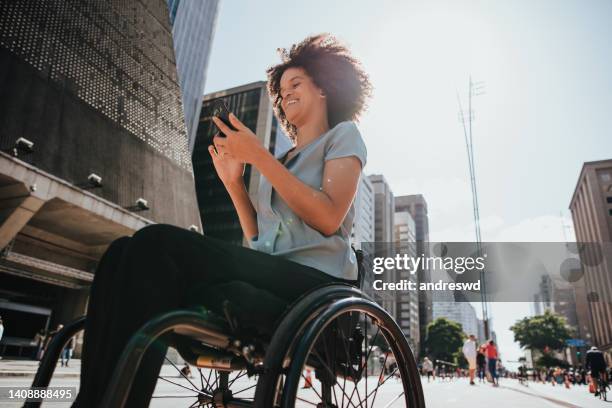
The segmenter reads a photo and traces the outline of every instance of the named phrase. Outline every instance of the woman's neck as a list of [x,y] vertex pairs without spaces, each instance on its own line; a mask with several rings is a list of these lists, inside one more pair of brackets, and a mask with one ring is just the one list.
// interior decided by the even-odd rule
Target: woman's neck
[[296,150],[301,148],[303,146],[308,144],[329,130],[329,126],[326,121],[312,121],[314,122],[307,123],[299,127],[298,126],[296,138],[297,140],[295,147]]

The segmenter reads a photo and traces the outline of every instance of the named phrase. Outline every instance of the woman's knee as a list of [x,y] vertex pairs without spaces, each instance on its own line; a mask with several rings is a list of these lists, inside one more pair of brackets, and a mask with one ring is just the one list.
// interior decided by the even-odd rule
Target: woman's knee
[[143,245],[147,248],[160,248],[163,246],[176,235],[180,228],[171,225],[163,224],[151,224],[153,225],[148,225],[135,232],[132,238],[132,243],[139,246]]

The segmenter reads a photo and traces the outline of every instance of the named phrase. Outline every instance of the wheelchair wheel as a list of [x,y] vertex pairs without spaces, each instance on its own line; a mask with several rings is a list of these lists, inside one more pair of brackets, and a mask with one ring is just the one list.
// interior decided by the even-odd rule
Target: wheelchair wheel
[[256,378],[249,378],[246,370],[227,371],[190,367],[189,372],[182,366],[178,366],[166,359],[167,366],[159,375],[157,384],[151,399],[150,407],[171,405],[175,407],[204,407],[208,408],[225,407],[249,407],[253,406]]
[[420,379],[412,352],[401,330],[390,316],[377,304],[362,297],[349,297],[336,300],[317,312],[311,314],[299,332],[278,334],[294,337],[288,349],[268,350],[268,354],[280,353],[284,356],[282,366],[275,372],[260,379],[260,383],[264,381],[270,384],[262,384],[260,388],[272,388],[273,392],[265,395],[266,401],[257,401],[258,406],[287,408],[298,407],[342,408],[347,407],[399,407],[420,408],[425,406]]

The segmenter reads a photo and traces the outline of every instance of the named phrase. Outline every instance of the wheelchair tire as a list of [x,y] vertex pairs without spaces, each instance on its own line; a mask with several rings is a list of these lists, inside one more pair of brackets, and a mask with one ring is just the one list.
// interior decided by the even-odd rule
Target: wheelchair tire
[[[289,322],[290,314],[281,323],[266,354],[266,369],[258,382],[255,399],[257,407],[280,407],[284,408],[306,406],[328,407],[363,406],[379,406],[420,408],[425,407],[421,383],[414,357],[405,337],[396,323],[386,311],[356,290],[339,289],[335,292],[330,290],[322,297],[316,292],[310,296],[319,300],[317,305],[302,308],[310,312],[305,319]],[[395,369],[389,369],[394,360]],[[304,374],[304,370],[310,370],[310,375]]]

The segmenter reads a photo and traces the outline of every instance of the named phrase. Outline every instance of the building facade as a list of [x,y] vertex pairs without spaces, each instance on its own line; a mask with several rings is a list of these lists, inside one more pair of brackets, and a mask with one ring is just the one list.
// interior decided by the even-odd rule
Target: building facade
[[[411,214],[415,224],[415,229],[416,249],[417,255],[428,257],[430,253],[429,238],[429,225],[427,203],[423,195],[419,194],[395,197],[400,203],[401,207]],[[426,291],[419,291],[419,318],[421,341],[423,341],[426,334],[426,326],[433,320],[432,299],[430,292]],[[431,271],[425,268],[420,267],[417,273],[418,282],[431,282]]]
[[[383,175],[374,174],[368,176],[370,182],[373,188],[374,196],[374,242],[368,246],[367,251],[373,257],[389,257],[393,255],[394,251],[394,197],[390,187]],[[394,317],[397,318],[397,294],[393,291],[371,291],[370,295],[386,310]],[[387,270],[384,275],[385,281],[392,282],[396,281],[396,270]],[[371,287],[366,284],[366,291]]]
[[375,241],[374,234],[375,230],[374,217],[374,191],[373,186],[370,180],[365,174],[360,179],[354,203],[355,209],[355,215],[350,240],[352,245],[357,249],[361,249],[363,243],[371,243]]
[[184,114],[190,151],[192,151],[195,140],[203,100],[207,69],[214,35],[219,4],[219,0],[167,0],[168,4],[170,22],[172,26],[173,41],[176,59],[176,64],[181,91]]
[[[231,112],[257,135],[270,152],[274,153],[277,148],[277,142],[285,144],[289,141],[282,131],[273,112],[272,106],[267,93],[265,80],[205,95],[192,156],[199,208],[203,224],[204,234],[241,245],[246,244],[236,211],[226,190],[216,173],[208,149],[217,130],[211,119],[216,103],[224,101]],[[259,172],[250,165],[246,165],[244,181],[252,201],[255,204],[261,176]]]
[[442,318],[442,317],[461,324],[463,331],[466,335],[474,334],[475,336],[479,336],[479,320],[477,317],[474,307],[468,302],[455,302],[451,301],[445,302],[437,302],[433,302],[433,319]]
[[[397,295],[396,300],[397,304],[398,324],[408,339],[416,354],[418,355],[420,348],[419,305],[418,291],[402,291]],[[402,197],[396,197],[395,202],[394,225],[394,236],[396,252],[402,255],[406,254],[410,257],[416,257],[416,238],[415,223],[408,209],[402,202]],[[397,271],[397,278],[401,280],[407,280],[413,282],[418,285],[418,279],[416,274],[412,274],[408,271]]]
[[6,328],[2,341],[3,353],[29,355],[28,345],[38,330],[52,327],[84,314],[88,291],[99,259],[113,239],[127,235],[152,222],[163,222],[183,227],[200,226],[191,161],[188,147],[166,0],[145,0],[69,2],[39,2],[16,0],[0,3],[0,171],[0,309]]
[[612,159],[584,163],[574,192],[569,207],[571,211],[576,237],[578,243],[587,243],[579,253],[584,273],[584,282],[591,320],[591,325],[594,344],[602,349],[612,352],[612,254],[610,250],[612,239]]

